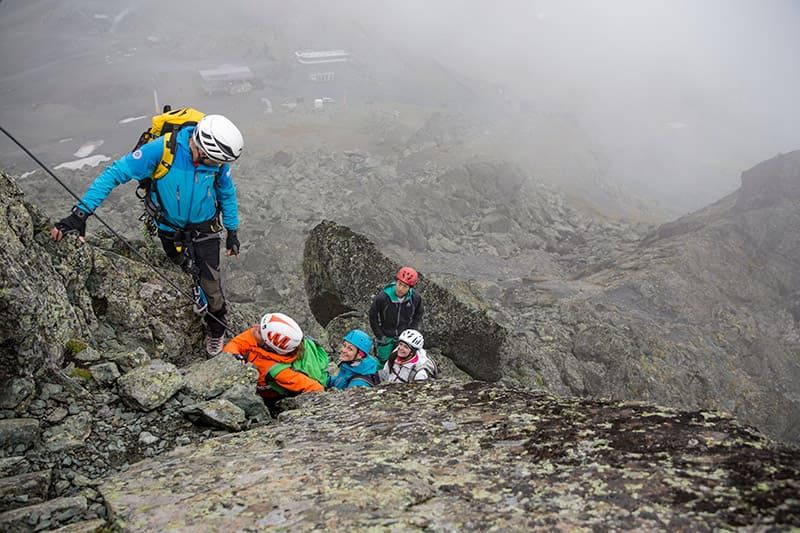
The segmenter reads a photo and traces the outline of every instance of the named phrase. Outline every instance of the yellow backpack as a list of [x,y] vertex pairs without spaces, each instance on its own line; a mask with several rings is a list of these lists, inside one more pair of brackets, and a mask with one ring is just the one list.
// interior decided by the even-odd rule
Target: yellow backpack
[[[154,236],[157,235],[158,223],[173,227],[161,214],[159,206],[161,202],[155,182],[161,178],[170,170],[174,159],[177,142],[177,133],[184,126],[194,126],[206,115],[194,108],[188,107],[172,110],[170,105],[165,105],[162,114],[152,116],[152,127],[142,133],[133,150],[137,150],[144,144],[160,137],[163,141],[162,157],[151,177],[140,181],[135,194],[144,203],[144,212],[140,219],[144,222],[147,232]],[[158,203],[154,203],[150,195],[151,191],[155,193]],[[222,167],[219,167],[215,179],[219,179]],[[182,228],[173,228],[177,231]]]
[[165,105],[162,114],[152,116],[152,126],[141,135],[133,150],[139,149],[142,145],[159,137],[163,137],[164,148],[161,160],[151,178],[157,180],[164,176],[171,168],[174,157],[177,140],[176,132],[184,126],[194,126],[206,115],[202,112],[190,107],[181,108],[171,111],[171,106]]

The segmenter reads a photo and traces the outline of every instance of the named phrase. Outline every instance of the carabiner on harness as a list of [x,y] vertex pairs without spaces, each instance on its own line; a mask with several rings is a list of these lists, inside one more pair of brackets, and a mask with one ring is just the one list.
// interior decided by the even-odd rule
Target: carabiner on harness
[[198,284],[193,287],[193,312],[201,316],[205,315],[208,310],[208,304],[206,296],[203,290]]
[[152,184],[152,180],[149,178],[141,181],[136,190],[136,195],[143,204],[143,212],[138,219],[143,222],[146,232],[152,237],[156,237],[158,233],[158,224],[162,218],[157,205],[153,203],[150,195]]

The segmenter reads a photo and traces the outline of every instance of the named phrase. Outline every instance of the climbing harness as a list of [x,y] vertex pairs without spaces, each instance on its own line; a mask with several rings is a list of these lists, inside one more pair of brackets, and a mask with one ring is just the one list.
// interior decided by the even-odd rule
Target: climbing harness
[[[202,300],[196,300],[194,291],[188,292],[177,285],[158,270],[129,242],[93,211],[88,208],[76,194],[43,163],[26,147],[1,125],[0,130],[37,164],[76,200],[78,206],[88,214],[93,214],[100,223],[119,241],[123,244],[142,262],[150,267],[154,273],[179,293],[191,300],[194,309],[196,301]],[[218,323],[231,335],[235,336],[236,332],[229,328],[226,323],[215,316],[211,313],[203,313],[209,316]],[[205,299],[205,295],[200,288],[199,296]],[[194,286],[199,289],[199,281]],[[218,232],[215,238],[220,238]],[[198,281],[199,279],[199,267],[198,269]]]

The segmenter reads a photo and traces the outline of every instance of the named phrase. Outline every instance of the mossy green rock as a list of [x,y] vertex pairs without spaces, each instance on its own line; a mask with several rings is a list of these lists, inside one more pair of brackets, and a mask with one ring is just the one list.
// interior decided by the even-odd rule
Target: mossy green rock
[[718,413],[677,411],[646,404],[566,399],[478,382],[459,384],[442,381],[413,386],[381,386],[376,388],[304,395],[289,401],[276,424],[178,449],[162,457],[146,460],[109,479],[100,488],[113,522],[131,531],[204,530],[243,531],[273,528],[299,530],[492,530],[508,531],[565,529],[712,530],[748,526],[760,528],[800,526],[800,450],[780,445]]

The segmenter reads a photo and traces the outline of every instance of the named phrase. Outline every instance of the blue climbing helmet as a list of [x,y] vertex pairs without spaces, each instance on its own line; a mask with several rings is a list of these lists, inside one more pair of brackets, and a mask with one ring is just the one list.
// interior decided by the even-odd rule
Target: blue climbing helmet
[[350,343],[358,349],[366,354],[369,354],[372,348],[372,339],[367,333],[359,329],[352,329],[344,336],[343,340]]

